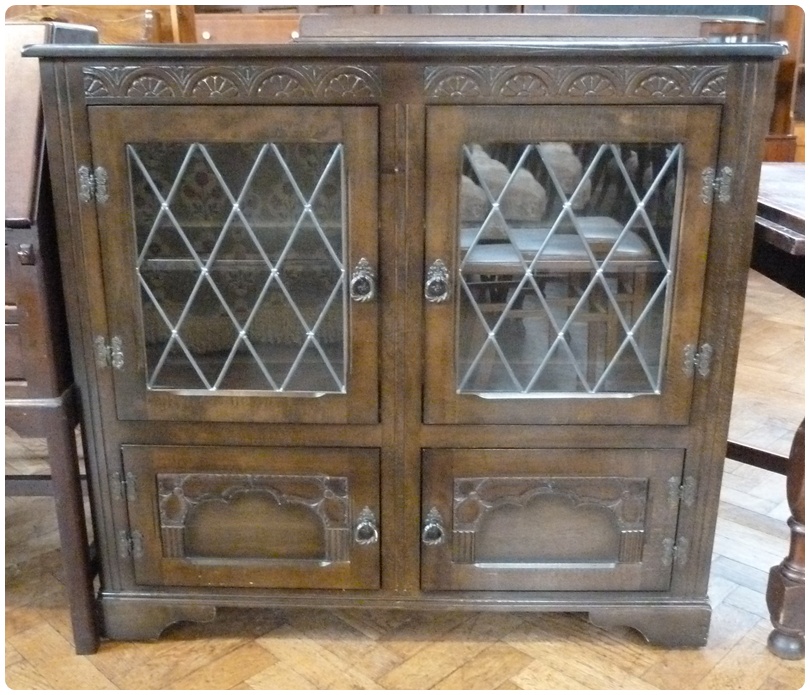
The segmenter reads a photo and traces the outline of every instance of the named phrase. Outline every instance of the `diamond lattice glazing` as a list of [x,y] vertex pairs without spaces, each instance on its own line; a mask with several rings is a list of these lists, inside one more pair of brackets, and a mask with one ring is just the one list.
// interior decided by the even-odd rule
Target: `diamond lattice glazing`
[[339,144],[269,144],[129,144],[126,149],[131,172],[138,255],[136,269],[141,291],[148,374],[147,383],[149,389],[258,390],[296,394],[346,392],[346,296],[343,146]]
[[672,277],[671,256],[677,224],[683,151],[681,144],[611,143],[467,144],[463,150],[463,172],[460,189],[459,269],[459,329],[457,391],[501,395],[660,393],[663,371],[663,350]]

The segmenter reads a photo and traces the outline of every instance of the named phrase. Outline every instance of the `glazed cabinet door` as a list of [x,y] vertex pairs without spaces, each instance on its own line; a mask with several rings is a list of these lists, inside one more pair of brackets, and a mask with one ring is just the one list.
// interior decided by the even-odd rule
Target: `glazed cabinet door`
[[379,451],[368,449],[303,449],[232,447],[124,446],[122,450],[131,527],[130,535],[136,580],[140,585],[371,589],[379,587]]
[[712,210],[710,180],[717,155],[720,106],[571,106],[431,107],[428,114],[425,299],[424,416],[426,423],[576,424],[686,424],[689,418],[694,369],[683,361],[699,342],[701,306]]
[[149,419],[288,422],[371,423],[378,422],[377,277],[377,114],[375,108],[250,106],[92,106],[89,110],[98,221],[110,335],[97,338],[113,369],[117,415],[122,419]]
[[669,588],[684,454],[683,450],[447,450],[423,451],[422,587],[426,590],[547,590],[551,591],[664,590]]

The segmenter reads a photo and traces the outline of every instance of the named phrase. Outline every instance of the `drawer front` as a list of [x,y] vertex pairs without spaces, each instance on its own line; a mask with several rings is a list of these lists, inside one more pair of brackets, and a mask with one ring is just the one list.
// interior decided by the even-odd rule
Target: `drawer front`
[[379,587],[379,451],[367,449],[313,449],[222,447],[124,446],[122,450],[125,472],[135,491],[128,500],[136,581],[146,585],[371,589]]
[[678,509],[677,489],[680,484],[684,454],[682,450],[582,450],[428,450],[423,453],[422,587],[426,590],[665,590],[669,588]]
[[250,17],[234,13],[222,14],[197,14],[194,21],[197,42],[203,44],[222,44],[269,43],[288,42],[292,34],[298,30],[299,18],[297,14],[279,14],[274,12],[271,16],[251,13]]

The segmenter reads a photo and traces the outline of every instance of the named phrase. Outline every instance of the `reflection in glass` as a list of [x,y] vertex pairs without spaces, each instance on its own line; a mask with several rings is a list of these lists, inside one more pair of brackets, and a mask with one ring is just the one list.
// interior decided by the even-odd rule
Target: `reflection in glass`
[[344,393],[346,377],[345,248],[343,147],[339,144],[214,143],[148,143],[127,145],[138,257],[136,268],[140,284],[147,367],[147,384],[150,389],[258,390],[291,393]]
[[672,281],[671,261],[676,232],[683,163],[682,144],[549,142],[533,144],[473,143],[464,146],[460,187],[457,391],[502,397],[566,393],[626,395],[661,392],[663,353]]

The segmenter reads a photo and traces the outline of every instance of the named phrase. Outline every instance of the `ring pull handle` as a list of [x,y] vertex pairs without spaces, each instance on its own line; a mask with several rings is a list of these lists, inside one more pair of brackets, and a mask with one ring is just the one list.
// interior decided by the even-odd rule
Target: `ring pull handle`
[[436,507],[431,508],[426,517],[421,536],[422,542],[426,545],[438,545],[444,542],[445,538],[445,532],[444,523],[442,518]]
[[377,543],[379,540],[379,532],[376,517],[367,505],[360,514],[356,522],[354,530],[354,541],[360,545],[368,545]]
[[376,277],[373,269],[367,259],[363,257],[359,260],[352,273],[349,286],[351,300],[362,303],[368,302],[375,298],[376,294]]
[[426,277],[424,295],[427,300],[432,303],[441,303],[447,300],[450,294],[450,276],[449,271],[445,263],[440,259],[436,259],[427,270]]

